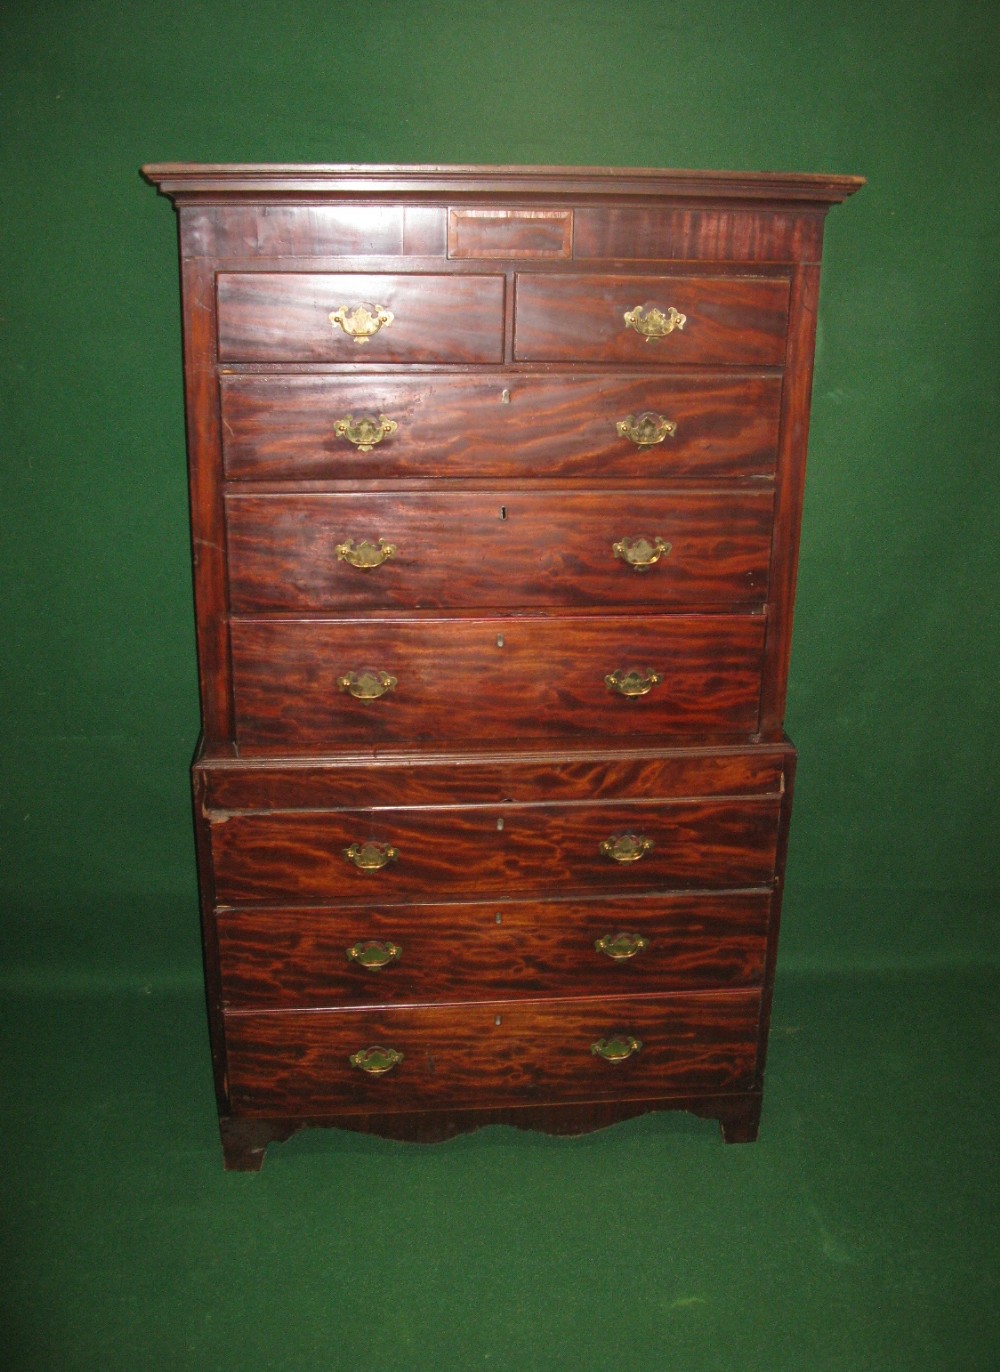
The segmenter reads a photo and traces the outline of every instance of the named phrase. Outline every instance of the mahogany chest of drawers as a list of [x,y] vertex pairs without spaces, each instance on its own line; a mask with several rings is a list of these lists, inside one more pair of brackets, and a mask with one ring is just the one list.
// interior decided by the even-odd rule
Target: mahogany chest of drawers
[[430,1140],[493,1121],[577,1133],[647,1111],[680,1108],[720,1120],[727,1141],[754,1139],[758,1126],[795,755],[783,727],[824,213],[862,184],[858,178],[580,169],[159,165],[144,171],[179,209],[189,460],[203,732],[193,769],[209,1016],[225,1162],[231,1168],[259,1168],[267,1145],[310,1123]]

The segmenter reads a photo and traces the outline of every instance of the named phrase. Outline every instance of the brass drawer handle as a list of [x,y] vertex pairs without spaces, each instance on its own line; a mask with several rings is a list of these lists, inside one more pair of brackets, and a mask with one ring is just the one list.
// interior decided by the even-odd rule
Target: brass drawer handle
[[366,702],[378,699],[394,689],[398,683],[398,678],[383,671],[364,670],[360,672],[350,672],[337,678],[337,684],[340,689],[349,693],[353,698]]
[[616,961],[622,961],[632,958],[649,947],[649,940],[643,936],[626,932],[621,932],[614,934],[608,934],[596,940],[594,944],[595,950]]
[[374,1045],[366,1049],[358,1051],[349,1056],[349,1061],[352,1066],[373,1076],[378,1076],[388,1073],[404,1060],[403,1053],[393,1048],[387,1048],[378,1045]]
[[666,336],[676,330],[683,330],[688,318],[672,306],[668,307],[666,313],[655,307],[646,312],[640,305],[624,314],[625,327],[631,328],[644,337],[647,343]]
[[636,698],[649,694],[654,687],[662,683],[663,675],[651,669],[644,671],[619,669],[605,676],[604,680],[608,689],[628,698]]
[[329,319],[334,328],[339,327],[358,344],[365,344],[384,327],[389,327],[394,319],[393,313],[384,307],[362,303],[352,307],[343,305],[329,315]]
[[344,857],[360,870],[366,872],[379,870],[399,858],[399,850],[390,845],[376,842],[367,842],[363,844],[354,843],[343,850]]
[[400,959],[403,951],[401,946],[390,941],[366,940],[357,942],[345,950],[349,960],[356,963],[367,970],[379,970]]
[[615,558],[620,559],[637,572],[645,572],[657,563],[661,558],[670,554],[673,545],[659,537],[651,540],[643,536],[621,539],[612,545]]
[[397,554],[397,546],[380,537],[377,545],[366,539],[355,546],[354,541],[350,539],[338,545],[335,550],[338,559],[348,562],[352,567],[362,570],[370,570],[378,567]]
[[623,864],[637,862],[655,846],[653,839],[640,835],[627,833],[608,838],[600,843],[600,852],[611,860]]
[[369,452],[385,438],[389,437],[398,430],[398,423],[382,413],[376,418],[363,417],[356,419],[351,414],[334,422],[334,434],[345,439],[357,447],[359,451],[365,453]]
[[643,1046],[642,1041],[632,1035],[618,1035],[608,1039],[600,1039],[591,1045],[591,1053],[602,1058],[609,1063],[619,1063],[640,1052]]
[[663,442],[666,437],[673,437],[677,430],[677,424],[664,416],[651,412],[645,412],[637,416],[628,415],[625,419],[616,422],[616,430],[619,435],[628,439],[638,447],[649,447]]

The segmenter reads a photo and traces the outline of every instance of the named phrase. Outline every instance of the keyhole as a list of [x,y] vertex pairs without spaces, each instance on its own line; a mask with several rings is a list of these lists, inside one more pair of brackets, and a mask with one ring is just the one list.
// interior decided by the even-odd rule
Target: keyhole
[[504,818],[498,818],[496,823],[496,827],[499,832],[504,830]]
[[498,926],[502,924],[502,912],[497,912],[495,916],[495,922]]
[[507,520],[507,506],[503,504],[500,508],[499,516],[501,520]]
[[503,388],[501,396],[501,403],[505,404],[509,404],[511,400],[510,390],[507,388]]
[[505,643],[504,636],[502,633],[499,633],[496,640],[498,648],[503,648]]

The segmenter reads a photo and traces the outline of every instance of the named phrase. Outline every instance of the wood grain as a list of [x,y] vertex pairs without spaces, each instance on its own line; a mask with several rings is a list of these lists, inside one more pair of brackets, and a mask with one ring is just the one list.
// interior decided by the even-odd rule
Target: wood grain
[[[746,1089],[752,1082],[760,995],[755,991],[569,1001],[499,1002],[478,1006],[252,1012],[229,1012],[226,1017],[232,1107],[248,1115],[295,1110],[316,1113],[350,1106],[390,1111],[462,1102],[479,1105],[631,1098],[688,1090]],[[349,1056],[374,1044],[402,1051],[404,1061],[383,1076],[372,1077],[350,1065]],[[591,1051],[593,1042],[622,1033],[641,1039],[642,1050],[621,1063],[608,1063]]]
[[[223,969],[223,997],[228,1008],[281,1008],[455,1000],[474,1001],[545,995],[595,996],[758,985],[762,982],[770,892],[756,891],[675,896],[631,896],[582,901],[462,903],[390,906],[373,902],[353,907],[222,908],[215,914]],[[374,940],[403,949],[397,960],[370,971],[346,955],[348,947]],[[595,948],[597,940],[625,932],[647,939],[647,947],[617,962]]]
[[[514,357],[520,361],[586,361],[645,366],[674,365],[683,363],[761,365],[780,365],[784,357],[789,295],[788,279],[734,276],[619,276],[518,273],[516,278]],[[624,323],[622,315],[638,306],[666,311],[671,306],[687,317],[685,325],[662,338],[649,341]]]
[[[365,481],[404,477],[471,478],[578,478],[668,482],[686,478],[721,479],[774,475],[782,379],[772,375],[636,375],[620,377],[553,376],[521,373],[388,375],[375,371],[352,375],[224,375],[220,378],[224,468],[229,479],[341,479]],[[349,415],[375,418],[383,412],[399,429],[366,454],[335,434],[336,421]],[[649,411],[666,417],[678,425],[674,436],[652,447],[639,448],[616,432],[617,421]]]
[[[658,606],[760,602],[766,599],[773,500],[771,491],[697,494],[642,488],[627,492],[543,493],[499,488],[491,492],[258,494],[229,490],[226,501],[231,606],[235,613],[353,611],[386,609],[580,606]],[[616,541],[639,537],[664,539],[671,547],[653,568],[638,572],[614,554]],[[346,542],[379,544],[380,539],[397,550],[378,568],[356,568],[336,552]]]
[[494,804],[520,802],[637,799],[781,794],[794,751],[790,745],[645,749],[605,740],[603,750],[579,746],[554,752],[543,743],[535,753],[501,748],[500,741],[487,738],[459,751],[446,752],[378,749],[326,759],[288,757],[239,759],[229,750],[200,750],[195,765],[202,810],[359,808],[368,805]]
[[[503,358],[503,306],[504,280],[502,276],[271,272],[221,273],[217,276],[219,355],[221,361],[264,362],[463,362],[496,363]],[[360,304],[391,310],[395,319],[362,344],[331,323],[328,315],[343,306],[353,309]]]
[[[237,740],[242,753],[317,750],[361,744],[480,738],[487,719],[491,736],[500,739],[578,737],[586,733],[625,738],[710,733],[751,733],[756,727],[765,623],[763,615],[714,615],[582,616],[336,620],[233,619],[231,626]],[[356,700],[337,684],[344,675],[374,670],[396,677],[395,688],[378,700]],[[644,696],[628,699],[608,688],[605,677],[618,671],[658,672],[663,680]]]
[[[209,813],[217,901],[223,904],[311,901],[355,903],[457,897],[470,900],[560,891],[565,895],[749,888],[772,881],[781,799],[768,797],[724,800],[484,807]],[[638,862],[618,863],[601,853],[602,841],[628,833],[652,839],[653,846]],[[391,845],[398,857],[377,871],[361,871],[344,856],[348,846],[369,843]]]

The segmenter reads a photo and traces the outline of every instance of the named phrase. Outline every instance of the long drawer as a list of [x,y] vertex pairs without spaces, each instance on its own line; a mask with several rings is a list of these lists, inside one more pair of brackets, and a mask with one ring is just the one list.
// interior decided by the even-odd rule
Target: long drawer
[[479,739],[486,719],[492,735],[501,740],[599,733],[614,737],[753,732],[757,725],[765,620],[762,615],[579,616],[349,620],[233,619],[231,633],[237,741],[243,753],[326,749],[335,744]]
[[[373,479],[405,477],[540,477],[667,481],[691,478],[768,477],[775,471],[781,388],[780,375],[713,373],[700,376],[647,371],[619,376],[542,375],[521,373],[388,375],[377,371],[334,375],[223,374],[220,378],[224,467],[229,479]],[[636,442],[617,428],[631,420],[637,439],[656,438],[658,420],[667,425],[659,442]],[[651,432],[642,426],[650,415]]]
[[346,1109],[390,1111],[433,1106],[527,1104],[537,1101],[597,1101],[748,1088],[753,1082],[761,1000],[756,990],[720,993],[581,1000],[484,1003],[479,1005],[226,1013],[225,1020],[227,1067],[231,1106],[242,1114],[322,1113]]
[[788,279],[733,276],[550,274],[520,273],[516,278],[514,357],[520,361],[582,361],[652,366],[684,363],[758,365],[780,365],[784,358],[789,302]]
[[209,812],[216,900],[224,904],[310,901],[363,902],[411,901],[422,896],[476,900],[493,896],[515,897],[561,890],[564,895],[748,888],[770,884],[773,877],[781,797],[770,794],[748,797],[603,804],[517,805],[352,810]]
[[762,981],[770,894],[768,890],[660,896],[614,896],[583,901],[454,903],[393,906],[375,903],[336,908],[305,906],[222,908],[216,912],[224,1003],[229,1007],[276,1008],[456,1000],[475,1001],[554,994],[592,996],[759,985]]
[[767,592],[773,500],[772,491],[735,491],[712,495],[642,489],[626,492],[513,492],[256,494],[230,489],[226,498],[230,602],[235,613],[351,611],[386,608],[471,608],[594,605],[709,605],[764,600]]
[[220,360],[250,362],[498,363],[503,359],[503,276],[268,272],[220,273],[217,279],[218,309],[218,348]]

